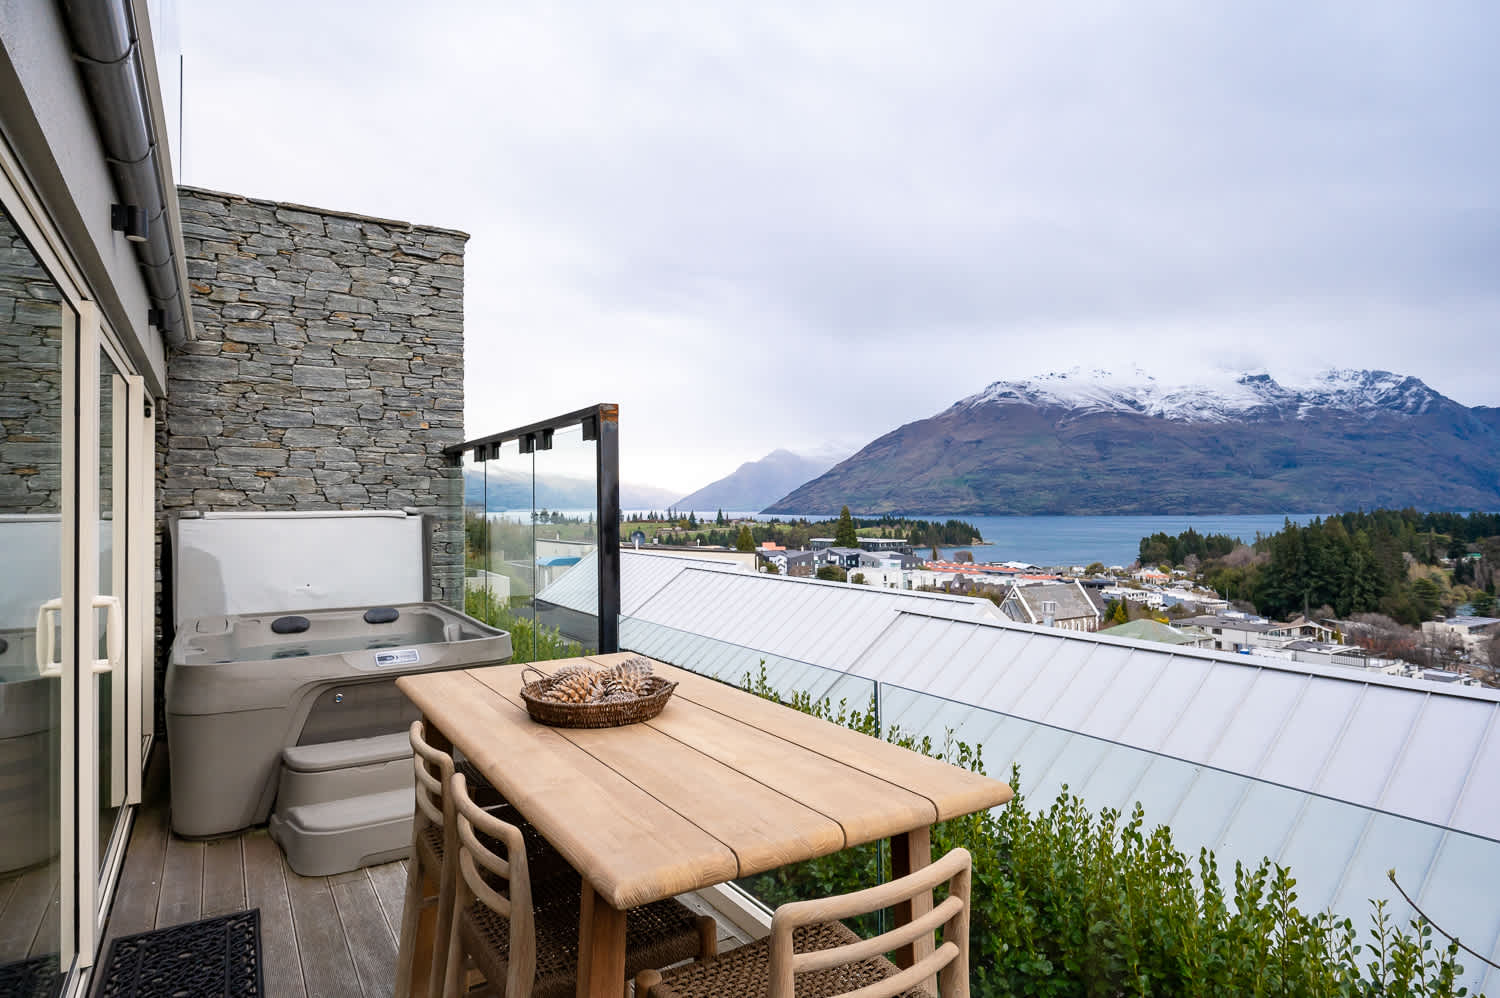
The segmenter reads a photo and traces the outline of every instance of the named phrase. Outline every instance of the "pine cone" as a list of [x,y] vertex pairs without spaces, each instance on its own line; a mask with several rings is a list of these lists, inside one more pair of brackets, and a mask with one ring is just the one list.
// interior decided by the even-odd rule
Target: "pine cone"
[[564,703],[580,703],[595,702],[602,698],[605,692],[604,674],[592,670],[582,669],[570,669],[564,671],[560,671],[543,695],[547,699]]
[[622,698],[631,698],[649,695],[652,691],[654,678],[651,665],[645,658],[636,657],[619,663],[605,674],[606,689],[610,692],[622,694]]

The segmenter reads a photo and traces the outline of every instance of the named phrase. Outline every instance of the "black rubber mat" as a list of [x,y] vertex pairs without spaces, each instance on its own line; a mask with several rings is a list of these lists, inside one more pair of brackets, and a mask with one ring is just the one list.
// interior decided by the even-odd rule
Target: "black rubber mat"
[[28,960],[0,965],[0,994],[9,998],[53,998],[59,993],[64,980],[58,971],[58,961],[55,954]]
[[98,998],[262,998],[264,991],[261,958],[259,908],[116,939],[103,962],[93,994]]

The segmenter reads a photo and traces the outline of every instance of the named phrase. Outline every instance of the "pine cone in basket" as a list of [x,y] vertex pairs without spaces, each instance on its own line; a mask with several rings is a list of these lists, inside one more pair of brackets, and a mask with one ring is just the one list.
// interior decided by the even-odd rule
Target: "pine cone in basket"
[[651,665],[647,660],[638,657],[621,662],[605,673],[605,689],[610,694],[619,694],[621,699],[626,699],[648,695],[653,692],[654,678]]
[[605,685],[603,673],[587,669],[567,669],[559,672],[554,678],[553,682],[542,694],[543,698],[564,703],[586,703],[599,701],[605,695]]

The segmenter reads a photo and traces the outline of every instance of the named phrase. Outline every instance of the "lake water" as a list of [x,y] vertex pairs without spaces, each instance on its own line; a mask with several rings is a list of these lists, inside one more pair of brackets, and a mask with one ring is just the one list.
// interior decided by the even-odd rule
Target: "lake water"
[[[977,527],[987,543],[967,548],[949,547],[939,548],[942,558],[949,561],[958,550],[971,550],[976,563],[1017,561],[1042,566],[1084,566],[1096,561],[1110,565],[1128,565],[1137,559],[1140,539],[1160,531],[1175,536],[1192,527],[1201,534],[1227,534],[1251,543],[1258,534],[1268,535],[1279,531],[1288,519],[1303,525],[1322,513],[1246,515],[1026,516],[994,517],[941,514],[911,514],[911,518],[942,522],[950,518],[963,520]],[[726,511],[726,515],[739,519],[798,519],[793,517]],[[705,526],[712,527],[712,512]]]
[[[1268,535],[1279,531],[1287,519],[1303,525],[1319,514],[1132,516],[1019,516],[993,517],[940,514],[913,514],[911,518],[939,521],[955,518],[975,525],[987,543],[969,548],[939,548],[942,557],[949,561],[958,550],[971,550],[976,562],[1020,561],[1040,566],[1085,566],[1096,560],[1106,565],[1128,565],[1137,559],[1140,539],[1161,531],[1174,536],[1192,527],[1201,534],[1229,534],[1250,543],[1258,533]],[[758,514],[757,519],[773,519]]]

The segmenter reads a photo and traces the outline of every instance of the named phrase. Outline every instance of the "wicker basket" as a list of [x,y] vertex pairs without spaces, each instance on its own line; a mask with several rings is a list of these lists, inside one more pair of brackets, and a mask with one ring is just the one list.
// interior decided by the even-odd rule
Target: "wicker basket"
[[544,698],[542,694],[554,680],[552,676],[532,666],[523,669],[523,679],[527,673],[535,673],[542,678],[523,683],[520,693],[529,714],[534,721],[550,726],[572,728],[601,728],[621,726],[651,719],[661,712],[678,684],[656,676],[651,677],[652,692],[632,699],[597,703],[563,703]]

